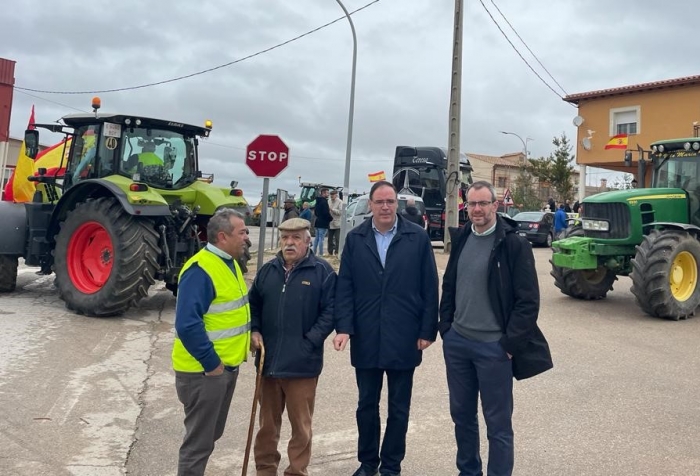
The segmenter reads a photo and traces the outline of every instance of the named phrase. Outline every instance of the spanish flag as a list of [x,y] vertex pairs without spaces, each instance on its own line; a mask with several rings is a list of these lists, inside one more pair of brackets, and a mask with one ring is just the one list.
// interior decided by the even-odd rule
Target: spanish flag
[[56,175],[61,176],[67,164],[71,138],[66,139],[38,153],[34,163],[34,169],[38,171],[39,168],[47,168],[47,175]]
[[[35,189],[35,183],[29,181],[28,177],[34,175],[34,160],[26,155],[26,144],[23,142],[20,149],[16,167],[14,171],[14,177],[12,193],[13,200],[16,202],[28,202],[32,200]],[[32,106],[31,113],[28,124],[27,129],[34,129],[35,119],[34,106]]]
[[627,134],[619,134],[614,136],[613,136],[604,148],[605,150],[612,149],[627,149],[628,143],[628,138]]
[[386,180],[385,172],[383,171],[378,171],[380,172],[372,173],[368,174],[369,181],[372,182],[376,182]]
[[[64,140],[38,153],[34,162],[32,175],[38,175],[38,169],[43,167],[47,169],[47,175],[62,177],[66,168],[71,140],[70,136],[67,140]],[[14,192],[15,170],[9,178],[4,190],[3,201],[15,201]]]

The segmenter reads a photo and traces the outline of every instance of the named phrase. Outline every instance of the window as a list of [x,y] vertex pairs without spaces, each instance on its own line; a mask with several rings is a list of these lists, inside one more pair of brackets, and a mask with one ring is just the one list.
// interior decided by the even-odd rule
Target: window
[[506,186],[506,177],[498,177],[497,180],[497,187],[501,188],[505,188]]
[[610,137],[620,134],[634,135],[640,133],[640,106],[633,106],[635,107],[615,108],[610,110]]

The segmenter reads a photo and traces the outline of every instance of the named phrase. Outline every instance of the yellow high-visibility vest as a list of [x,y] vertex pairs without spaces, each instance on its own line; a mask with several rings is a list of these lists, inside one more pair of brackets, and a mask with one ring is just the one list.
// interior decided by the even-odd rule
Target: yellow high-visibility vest
[[[236,276],[220,257],[204,248],[187,261],[182,270],[179,277],[194,263],[198,263],[211,279],[213,283],[216,295],[203,317],[206,332],[213,345],[217,354],[225,366],[237,366],[245,361],[250,342],[250,308],[248,302],[248,293],[246,284],[237,262],[233,260],[236,271]],[[204,372],[203,367],[186,349],[176,334],[172,354],[173,370],[187,372]],[[188,291],[181,288],[180,293]]]

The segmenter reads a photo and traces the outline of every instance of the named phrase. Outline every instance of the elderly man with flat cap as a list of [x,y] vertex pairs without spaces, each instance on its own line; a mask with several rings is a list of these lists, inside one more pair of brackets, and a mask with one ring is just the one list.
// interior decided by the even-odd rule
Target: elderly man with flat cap
[[322,369],[324,341],[334,328],[334,306],[336,273],[326,261],[314,255],[310,248],[310,222],[300,218],[294,218],[279,224],[280,250],[276,257],[262,266],[253,283],[249,293],[251,313],[251,350],[257,350],[264,343],[266,351],[261,388],[260,427],[255,440],[254,451],[257,476],[276,476],[281,456],[277,448],[281,427],[282,415],[286,408],[292,432],[288,447],[289,466],[283,471],[285,475],[306,475],[311,456],[312,421],[317,383]]
[[284,213],[282,221],[286,221],[295,218],[299,218],[299,214],[296,205],[295,201],[292,199],[286,199],[284,202],[284,209],[285,213]]

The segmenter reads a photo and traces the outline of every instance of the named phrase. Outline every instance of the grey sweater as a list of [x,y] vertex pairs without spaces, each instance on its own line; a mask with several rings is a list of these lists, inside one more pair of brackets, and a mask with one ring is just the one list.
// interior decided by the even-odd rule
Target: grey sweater
[[478,236],[471,232],[460,255],[457,267],[457,274],[455,300],[456,310],[453,325],[456,332],[466,338],[483,342],[490,342],[497,341],[502,337],[503,333],[491,306],[487,285],[488,281],[488,266],[495,239],[495,233],[483,236]]

